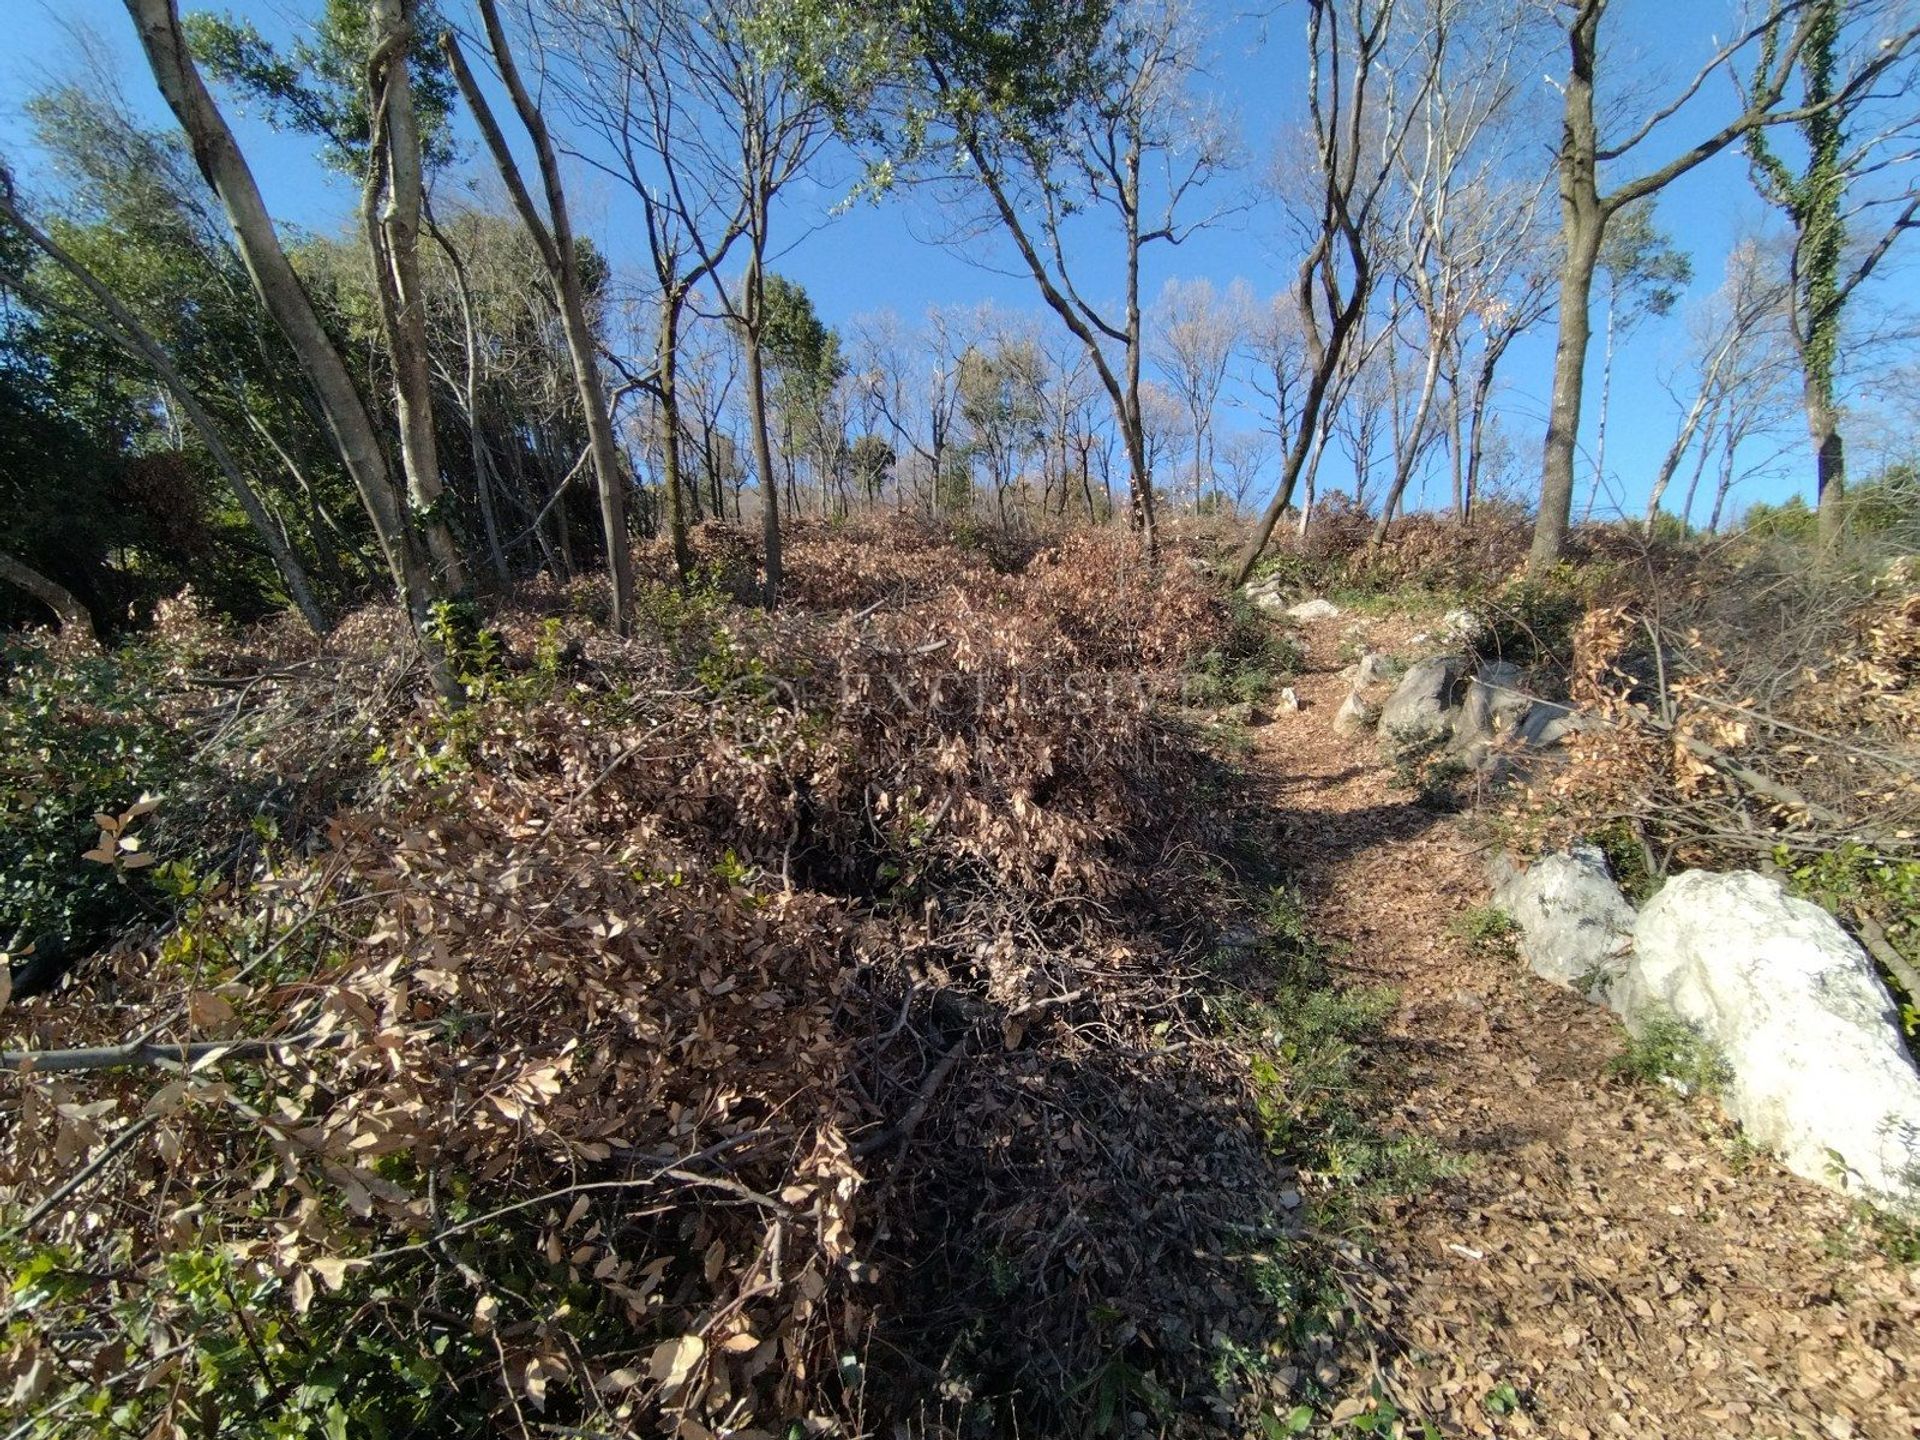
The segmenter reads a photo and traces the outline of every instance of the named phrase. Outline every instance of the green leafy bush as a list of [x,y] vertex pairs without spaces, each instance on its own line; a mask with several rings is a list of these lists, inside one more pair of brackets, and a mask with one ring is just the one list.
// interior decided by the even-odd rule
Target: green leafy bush
[[183,777],[192,758],[188,739],[168,720],[163,703],[165,656],[152,644],[129,644],[107,654],[59,657],[32,643],[16,643],[0,651],[0,947],[17,951],[29,945],[85,946],[139,913],[148,894],[124,866],[84,859],[99,837],[98,813],[118,817],[146,796],[163,796]]
[[1608,1069],[1617,1076],[1649,1084],[1668,1085],[1684,1094],[1715,1094],[1732,1078],[1730,1069],[1722,1053],[1692,1027],[1673,1015],[1657,1014],[1648,1018],[1639,1033],[1631,1038],[1625,1050],[1611,1061]]

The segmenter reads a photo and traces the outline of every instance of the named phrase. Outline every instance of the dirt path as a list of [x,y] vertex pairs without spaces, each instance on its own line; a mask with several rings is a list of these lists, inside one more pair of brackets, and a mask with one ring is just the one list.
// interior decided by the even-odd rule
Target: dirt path
[[1365,745],[1332,734],[1329,721],[1345,690],[1336,659],[1345,620],[1313,627],[1310,670],[1298,688],[1307,708],[1257,732],[1278,806],[1292,814],[1307,903],[1354,980],[1396,986],[1403,996],[1384,1073],[1399,1125],[1470,1161],[1468,1173],[1405,1203],[1381,1228],[1380,1247],[1354,1297],[1371,1313],[1388,1393],[1447,1432],[1589,1436],[1856,1436],[1908,1440],[1920,1433],[1920,1269],[1885,1259],[1844,1202],[1746,1151],[1709,1105],[1654,1094],[1606,1073],[1621,1034],[1606,1013],[1530,976],[1515,960],[1480,954],[1447,931],[1448,920],[1487,897],[1481,857],[1455,823],[1419,811]]

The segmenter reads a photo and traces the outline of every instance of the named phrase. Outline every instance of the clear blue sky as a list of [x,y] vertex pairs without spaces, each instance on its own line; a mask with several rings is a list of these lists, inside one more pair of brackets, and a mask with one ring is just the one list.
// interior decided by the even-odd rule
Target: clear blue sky
[[[843,327],[860,313],[890,308],[911,321],[930,305],[993,301],[1012,310],[1037,308],[1032,281],[1011,271],[1013,256],[973,247],[986,266],[922,238],[940,228],[925,199],[903,198],[827,216],[853,168],[843,163],[828,182],[791,198],[777,222],[788,238],[802,236],[776,267],[808,288],[826,322]],[[159,122],[170,119],[150,80],[120,0],[3,0],[13,38],[0,61],[0,139],[31,188],[33,165],[19,104],[34,88],[75,70],[75,28],[99,37],[137,111]],[[1281,2],[1263,18],[1250,18],[1231,0],[1208,0],[1218,31],[1208,68],[1222,102],[1238,116],[1253,178],[1301,107],[1303,5]],[[1647,480],[1673,436],[1678,409],[1658,380],[1684,340],[1684,303],[1671,319],[1649,321],[1626,342],[1616,362],[1606,468],[1624,485],[1629,511],[1642,505]],[[1659,221],[1695,262],[1691,300],[1713,291],[1733,237],[1761,218],[1740,155],[1728,152],[1677,184],[1660,200]],[[1731,10],[1725,0],[1617,0],[1604,32],[1618,41],[1622,66],[1653,84],[1689,75]],[[1256,205],[1241,219],[1154,254],[1145,287],[1150,296],[1169,275],[1206,275],[1220,286],[1242,277],[1263,297],[1289,284],[1293,266],[1270,210]],[[229,107],[275,216],[315,229],[340,229],[355,203],[349,186],[314,163],[312,145],[302,137],[281,135]],[[1532,469],[1551,363],[1551,322],[1518,344],[1507,364],[1501,401]],[[644,265],[637,214],[618,191],[584,172],[573,180],[581,222],[617,264]],[[1776,475],[1757,478],[1739,493],[1743,503],[1809,490],[1811,481],[1801,433],[1789,429],[1765,449],[1789,447]],[[291,34],[319,0],[234,0],[226,7],[277,38]],[[1724,83],[1684,113],[1673,136],[1698,135],[1728,103]],[[1597,405],[1598,337],[1590,361],[1587,443]],[[1239,409],[1221,416],[1222,429],[1255,424],[1258,417]],[[1896,270],[1880,288],[1892,294],[1904,277]]]

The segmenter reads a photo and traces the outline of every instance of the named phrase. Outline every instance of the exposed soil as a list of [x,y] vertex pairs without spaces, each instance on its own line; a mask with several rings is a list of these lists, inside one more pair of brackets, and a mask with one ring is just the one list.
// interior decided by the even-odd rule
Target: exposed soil
[[[1448,933],[1449,919],[1487,897],[1482,853],[1459,822],[1421,810],[1367,742],[1334,735],[1329,721],[1345,692],[1338,650],[1353,621],[1341,618],[1311,627],[1309,668],[1296,687],[1306,708],[1258,731],[1255,763],[1270,775],[1275,805],[1294,815],[1293,851],[1314,923],[1354,982],[1396,986],[1403,999],[1377,1073],[1398,1124],[1468,1162],[1465,1175],[1436,1185],[1388,1215],[1347,1285],[1371,1323],[1351,1348],[1372,1375],[1347,1373],[1344,1386],[1362,1394],[1372,1378],[1408,1413],[1426,1417],[1447,1434],[1910,1437],[1920,1432],[1920,1268],[1887,1259],[1852,1206],[1747,1149],[1708,1100],[1687,1101],[1608,1074],[1624,1037],[1607,1013]],[[1400,622],[1375,621],[1374,644],[1389,644]]]

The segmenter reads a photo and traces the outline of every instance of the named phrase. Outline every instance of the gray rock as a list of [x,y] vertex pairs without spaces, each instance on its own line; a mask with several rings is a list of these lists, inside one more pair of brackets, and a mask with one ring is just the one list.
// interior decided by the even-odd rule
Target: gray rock
[[1525,678],[1522,670],[1511,662],[1495,661],[1482,664],[1467,688],[1460,712],[1454,723],[1455,744],[1462,750],[1477,747],[1485,751],[1494,737],[1508,732],[1526,715],[1534,702],[1521,688]]
[[1568,735],[1580,730],[1580,716],[1569,707],[1555,702],[1540,700],[1534,702],[1521,719],[1516,732],[1520,740],[1531,748],[1542,749],[1557,745]]
[[1332,723],[1335,732],[1344,735],[1358,735],[1373,729],[1379,719],[1380,711],[1357,692],[1351,692],[1336,711]]
[[1317,597],[1296,604],[1286,609],[1284,613],[1290,618],[1302,622],[1310,622],[1336,618],[1342,613],[1338,606],[1324,598]]
[[1247,600],[1257,609],[1272,614],[1284,613],[1286,607],[1286,602],[1277,590],[1246,591]]
[[1293,687],[1282,687],[1278,693],[1277,700],[1277,706],[1281,711],[1296,712],[1303,707],[1296,691]]
[[1454,716],[1468,675],[1468,662],[1458,655],[1447,655],[1421,661],[1410,668],[1381,710],[1380,730],[1390,743],[1400,746],[1413,746],[1442,739],[1452,733]]
[[1488,628],[1483,617],[1463,607],[1447,611],[1442,619],[1441,628],[1443,633],[1457,641],[1471,642],[1480,638]]
[[1547,854],[1523,871],[1514,870],[1509,861],[1493,895],[1493,903],[1509,913],[1519,927],[1518,952],[1535,974],[1597,999],[1608,991],[1623,969],[1635,926],[1634,911],[1611,876],[1604,854],[1591,844],[1577,844],[1566,851]]
[[1695,871],[1675,877],[1646,905],[1636,926],[1633,963],[1611,988],[1610,1000],[1636,1032],[1660,1013],[1680,1018],[1718,1048],[1733,1073],[1721,1101],[1754,1140],[1775,1151],[1792,1171],[1814,1181],[1904,1205],[1920,1204],[1920,1079],[1900,1040],[1895,1006],[1866,956],[1826,910],[1788,895],[1778,881],[1751,871],[1723,874]]
[[1354,689],[1363,689],[1390,681],[1400,674],[1403,667],[1390,656],[1383,652],[1368,650],[1363,653],[1353,668],[1352,681]]

